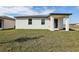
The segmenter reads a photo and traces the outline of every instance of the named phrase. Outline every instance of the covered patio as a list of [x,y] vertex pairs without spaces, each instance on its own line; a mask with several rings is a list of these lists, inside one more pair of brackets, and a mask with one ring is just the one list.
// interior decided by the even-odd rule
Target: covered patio
[[52,31],[59,30],[63,30],[65,27],[65,31],[69,31],[69,16],[73,14],[70,13],[54,13],[50,14],[50,30]]

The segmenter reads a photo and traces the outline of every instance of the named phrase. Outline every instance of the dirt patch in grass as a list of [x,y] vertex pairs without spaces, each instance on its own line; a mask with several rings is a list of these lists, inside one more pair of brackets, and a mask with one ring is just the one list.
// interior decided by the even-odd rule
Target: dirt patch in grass
[[39,39],[43,37],[44,36],[36,36],[34,37],[20,37],[10,41],[4,42],[0,42],[0,44],[10,43],[17,42],[25,42],[31,40]]

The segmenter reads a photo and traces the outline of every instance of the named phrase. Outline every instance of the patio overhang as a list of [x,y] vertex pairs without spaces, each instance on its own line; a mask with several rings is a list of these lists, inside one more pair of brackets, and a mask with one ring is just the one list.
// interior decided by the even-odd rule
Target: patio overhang
[[68,17],[73,14],[71,13],[50,13],[49,17],[50,16],[51,16],[55,18],[63,18]]
[[72,13],[50,13],[50,15],[72,15]]

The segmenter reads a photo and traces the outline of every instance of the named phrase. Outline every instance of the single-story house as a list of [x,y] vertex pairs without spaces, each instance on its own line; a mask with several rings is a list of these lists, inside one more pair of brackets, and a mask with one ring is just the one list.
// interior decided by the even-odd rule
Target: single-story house
[[74,24],[77,25],[79,25],[79,23]]
[[[58,30],[62,30],[64,27],[67,32],[68,30],[69,32],[69,16],[73,14],[69,13],[50,13],[50,14],[46,16],[47,15],[38,15],[24,16],[15,16],[16,20],[15,21],[15,26],[16,24],[15,29],[48,29],[52,31]],[[63,24],[63,21],[65,21],[65,24]],[[66,26],[64,26],[64,25],[65,25]]]
[[5,29],[14,28],[15,24],[15,19],[11,17],[5,16],[0,16],[0,29]]
[[79,25],[79,23],[72,23],[69,25]]

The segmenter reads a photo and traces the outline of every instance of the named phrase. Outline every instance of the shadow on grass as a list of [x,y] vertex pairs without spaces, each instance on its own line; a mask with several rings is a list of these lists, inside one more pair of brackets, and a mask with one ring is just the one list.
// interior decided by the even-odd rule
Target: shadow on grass
[[32,40],[39,39],[45,36],[41,35],[41,36],[29,37],[20,37],[10,41],[6,42],[0,42],[0,44],[11,43],[16,42],[20,42],[18,43],[27,41]]
[[71,31],[75,31],[75,30],[70,28],[69,30]]
[[[70,28],[69,27],[69,31],[76,31],[74,29]],[[65,28],[62,29],[65,30]]]

